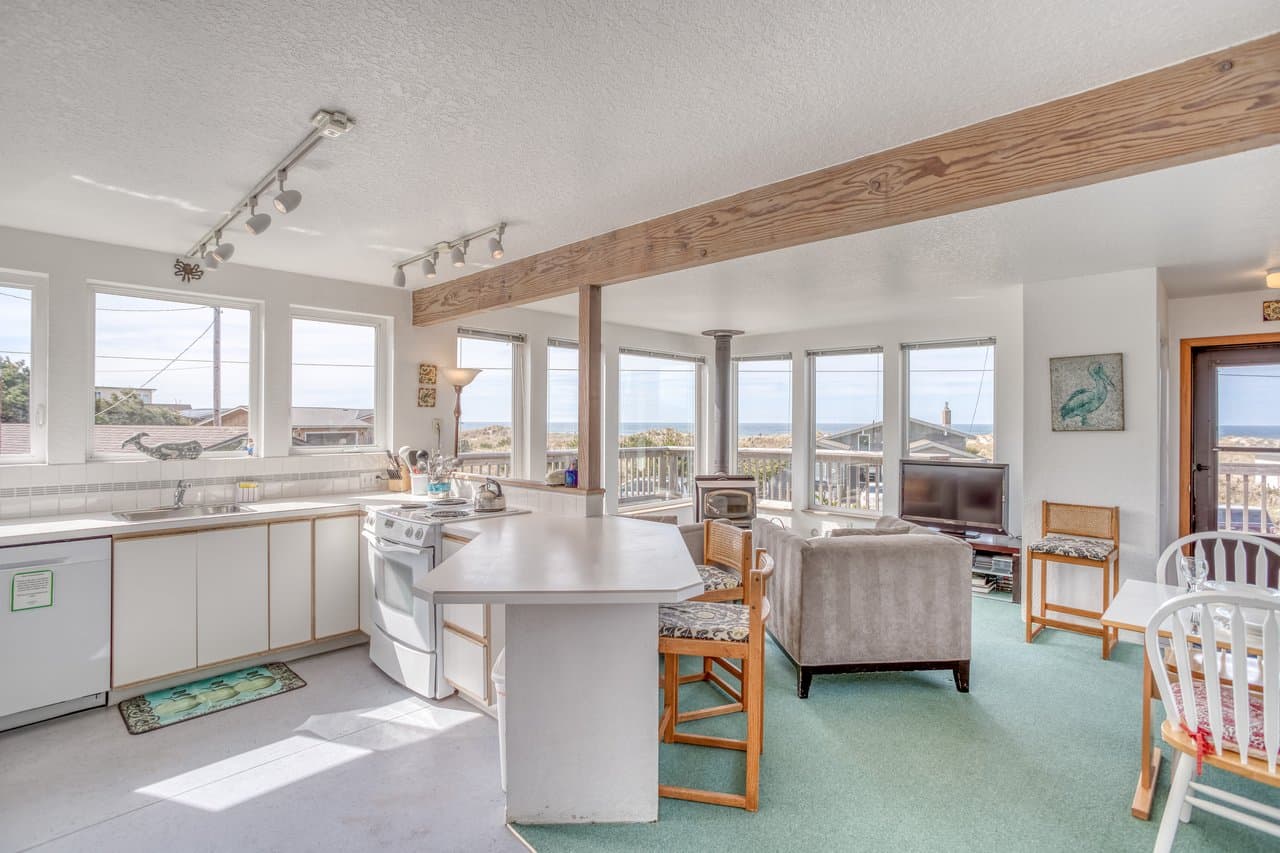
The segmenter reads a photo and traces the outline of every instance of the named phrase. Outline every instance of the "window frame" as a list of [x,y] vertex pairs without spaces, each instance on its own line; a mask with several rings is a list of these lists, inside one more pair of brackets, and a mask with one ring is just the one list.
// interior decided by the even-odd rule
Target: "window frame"
[[[556,337],[548,337],[546,341],[547,356],[546,361],[545,394],[546,401],[543,436],[545,463],[548,475],[552,470],[549,463],[551,453],[560,451],[549,447],[550,423],[550,398],[551,376],[552,369],[550,353],[552,349],[559,349],[579,353],[580,349],[578,341],[572,339]],[[581,435],[575,412],[575,437],[580,441]],[[580,371],[576,365],[574,369],[575,375]]]
[[996,463],[995,449],[997,445],[997,393],[996,356],[998,340],[995,336],[911,342],[900,343],[902,386],[902,401],[901,458],[905,460],[924,457],[913,457],[910,452],[911,394],[911,352],[918,350],[932,350],[991,347],[992,355],[989,369],[991,377],[992,423],[992,459],[959,460],[966,461]]
[[882,426],[887,426],[889,416],[885,409],[886,392],[885,349],[883,345],[866,345],[805,350],[806,384],[805,391],[808,427],[807,440],[809,450],[808,454],[804,502],[800,503],[794,500],[796,486],[793,481],[793,508],[802,508],[806,512],[823,515],[834,515],[853,518],[875,518],[881,516],[887,497],[885,489],[884,452],[882,456],[880,482],[882,511],[868,510],[858,510],[816,505],[815,494],[817,464],[817,423],[816,419],[817,399],[817,372],[816,358],[824,356],[855,355],[862,354],[881,356],[880,396]]
[[620,346],[617,351],[618,361],[616,384],[612,391],[619,401],[615,440],[614,477],[619,476],[617,467],[621,460],[621,396],[622,356],[665,359],[693,364],[694,389],[692,435],[693,441],[689,497],[639,502],[621,503],[621,492],[615,497],[620,513],[631,514],[638,510],[649,510],[662,507],[676,507],[690,505],[694,498],[693,480],[700,470],[705,470],[709,463],[709,450],[705,435],[706,421],[708,359],[705,355],[654,350],[640,347]]
[[508,479],[520,479],[526,475],[528,465],[527,438],[526,374],[525,368],[528,337],[523,333],[481,328],[460,326],[456,329],[454,344],[454,365],[458,365],[458,341],[463,338],[501,342],[511,346],[511,407],[512,431]]
[[30,293],[30,371],[28,431],[29,453],[0,455],[0,466],[44,464],[48,459],[48,390],[49,386],[48,365],[49,316],[48,311],[49,289],[47,275],[19,270],[0,269],[0,285],[8,288],[26,290]]
[[[394,359],[390,350],[392,343],[392,320],[386,316],[308,306],[290,305],[288,318],[290,334],[289,347],[289,391],[287,399],[287,447],[291,456],[374,453],[383,454],[390,448],[390,419],[392,415],[390,400],[391,381],[389,375]],[[293,323],[295,319],[370,327],[375,330],[374,397],[374,435],[372,445],[343,445],[295,446],[292,441],[292,419],[293,397],[292,375],[294,362]]]
[[796,472],[795,455],[796,435],[794,420],[795,391],[794,384],[794,355],[790,352],[739,355],[731,358],[732,373],[729,417],[732,425],[731,438],[733,457],[732,467],[735,472],[740,470],[739,422],[740,366],[741,362],[764,361],[785,362],[788,366],[788,397],[786,411],[786,421],[792,434],[792,444],[790,452],[791,461],[789,471],[792,499],[786,505],[786,510],[794,510],[796,506]]
[[[264,397],[262,393],[262,302],[173,289],[90,280],[88,289],[89,309],[88,385],[85,395],[86,419],[87,423],[85,457],[87,461],[133,462],[143,463],[156,461],[139,453],[122,451],[95,452],[94,437],[96,414],[94,390],[96,386],[97,330],[97,295],[104,294],[144,299],[161,300],[248,311],[250,316],[249,403],[248,434],[255,447],[255,457],[261,457]],[[248,458],[242,450],[203,452],[200,459]]]

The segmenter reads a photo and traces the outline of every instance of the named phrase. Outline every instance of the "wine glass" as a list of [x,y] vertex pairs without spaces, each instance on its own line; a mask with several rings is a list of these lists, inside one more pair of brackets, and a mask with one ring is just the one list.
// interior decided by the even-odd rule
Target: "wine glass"
[[1185,584],[1188,592],[1197,592],[1203,589],[1208,575],[1208,566],[1207,559],[1202,556],[1196,555],[1191,556],[1181,555],[1178,562],[1179,573]]

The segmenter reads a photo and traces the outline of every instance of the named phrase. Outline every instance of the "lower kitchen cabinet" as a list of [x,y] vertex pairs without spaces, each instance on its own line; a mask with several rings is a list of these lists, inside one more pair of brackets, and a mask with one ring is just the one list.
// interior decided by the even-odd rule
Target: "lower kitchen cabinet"
[[318,518],[314,520],[314,637],[318,639],[359,630],[359,566],[360,516],[354,514]]
[[[491,684],[491,667],[504,646],[505,632],[504,605],[474,604],[448,604],[442,606],[443,626],[442,660],[444,678],[466,698],[492,711],[497,699]],[[446,559],[466,544],[467,539],[445,532],[442,543],[442,558]]]
[[112,619],[112,685],[116,686],[150,679],[197,667],[197,542],[193,533],[118,540],[113,543]]
[[312,522],[308,520],[273,523],[269,525],[269,610],[270,648],[274,649],[306,642],[312,640]]
[[202,531],[195,535],[197,544],[197,664],[203,666],[264,651],[268,648],[268,535],[266,525]]

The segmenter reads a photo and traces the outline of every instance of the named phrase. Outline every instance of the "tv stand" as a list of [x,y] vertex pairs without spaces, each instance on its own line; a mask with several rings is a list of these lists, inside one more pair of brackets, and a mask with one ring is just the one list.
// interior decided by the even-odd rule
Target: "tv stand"
[[[974,574],[992,578],[1008,577],[1011,582],[1012,603],[1021,604],[1021,572],[1022,540],[1017,537],[985,533],[975,536],[962,533],[950,533],[956,538],[969,544],[973,549],[975,556]],[[1005,556],[1011,558],[1011,567],[1007,569],[999,569],[982,560],[985,565],[979,565],[981,557],[989,558],[993,556]]]

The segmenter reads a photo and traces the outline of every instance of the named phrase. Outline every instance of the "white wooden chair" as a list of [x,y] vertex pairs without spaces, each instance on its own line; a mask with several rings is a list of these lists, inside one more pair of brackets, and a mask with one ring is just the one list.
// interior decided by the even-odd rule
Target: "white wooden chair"
[[[1280,752],[1280,598],[1264,591],[1223,592],[1215,590],[1190,594],[1169,600],[1154,613],[1144,633],[1148,659],[1159,660],[1161,641],[1169,641],[1175,665],[1152,667],[1167,717],[1161,728],[1162,739],[1176,750],[1169,794],[1154,849],[1159,853],[1170,851],[1180,822],[1188,822],[1195,807],[1280,838],[1280,809],[1194,781],[1203,763],[1280,789],[1280,771],[1276,768]],[[1255,658],[1265,676],[1259,685],[1249,686],[1248,659]],[[1201,648],[1217,648],[1226,654],[1199,654]],[[1200,665],[1193,664],[1193,656],[1200,656]]]
[[[1268,557],[1280,567],[1280,543],[1253,534],[1231,531],[1208,531],[1189,534],[1178,539],[1168,546],[1158,559],[1155,579],[1157,583],[1168,584],[1178,583],[1177,570],[1177,558],[1189,549],[1197,557],[1207,559],[1216,580],[1249,585],[1263,589],[1276,589],[1280,584],[1280,569],[1274,582],[1268,583]],[[1251,559],[1249,552],[1255,548]]]

